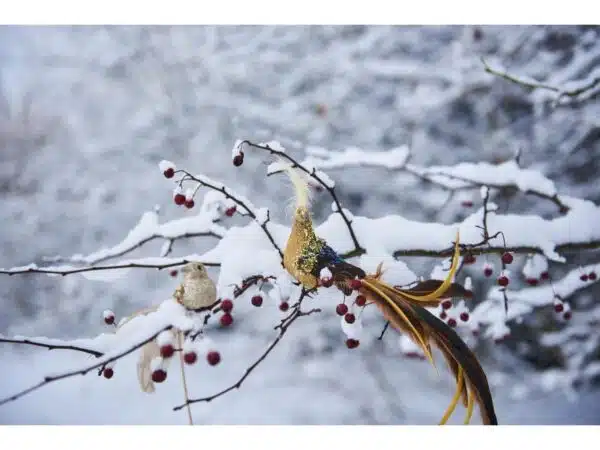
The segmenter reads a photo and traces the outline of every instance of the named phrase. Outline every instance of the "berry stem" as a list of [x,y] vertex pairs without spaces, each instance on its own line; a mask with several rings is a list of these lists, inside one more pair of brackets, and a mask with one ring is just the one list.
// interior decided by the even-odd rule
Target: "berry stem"
[[[189,398],[188,390],[185,373],[184,354],[183,350],[180,353],[180,363],[181,373],[185,399],[189,425],[193,425],[193,421],[191,413],[191,408],[188,402]],[[177,332],[179,344],[180,349],[183,349],[182,331]]]

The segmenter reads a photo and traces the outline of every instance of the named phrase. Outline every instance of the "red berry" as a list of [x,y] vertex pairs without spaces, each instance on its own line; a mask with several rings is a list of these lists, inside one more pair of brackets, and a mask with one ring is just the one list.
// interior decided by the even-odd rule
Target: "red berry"
[[279,308],[282,312],[286,312],[289,308],[289,303],[287,302],[281,302],[279,306]]
[[104,318],[105,323],[108,325],[113,325],[115,320],[115,316],[111,314],[110,315],[106,315]]
[[441,305],[444,310],[447,310],[451,308],[452,306],[452,301],[448,299],[442,302]]
[[170,272],[170,276],[172,277],[176,277],[178,275],[178,271],[176,270],[171,270]]
[[113,369],[109,367],[105,368],[104,368],[102,372],[104,377],[107,379],[109,379],[113,377],[114,373]]
[[160,353],[161,357],[165,358],[169,358],[173,356],[175,350],[173,346],[170,344],[166,344],[160,347]]
[[349,338],[346,340],[346,344],[347,348],[352,349],[354,349],[358,347],[360,343],[359,340],[351,338]]
[[174,176],[175,172],[173,168],[167,168],[163,173],[166,178],[172,178]]
[[336,312],[339,316],[343,316],[348,312],[348,308],[346,304],[341,303],[336,306]]
[[445,320],[447,316],[447,313],[444,311],[442,311],[439,315],[440,319]]
[[580,276],[580,280],[586,282],[584,281],[588,281],[589,278],[587,274],[583,274]]
[[410,352],[406,352],[404,353],[405,357],[412,359],[424,359],[424,356],[417,352],[411,351]]
[[463,322],[467,322],[468,321],[470,316],[469,315],[467,312],[463,312],[460,314],[460,318]]
[[197,360],[197,353],[194,351],[187,351],[189,352],[185,352],[183,357],[186,364],[190,365],[194,364]]
[[260,307],[262,305],[263,301],[263,300],[262,296],[258,295],[256,295],[251,298],[251,304],[256,307]]
[[551,277],[550,276],[548,271],[544,271],[540,274],[540,278],[543,280],[547,280]]
[[472,264],[476,262],[476,258],[474,255],[470,254],[466,254],[464,258],[464,263],[467,264]]
[[357,290],[361,288],[362,287],[362,283],[361,280],[357,279],[352,279],[350,282],[350,286],[353,290]]
[[554,309],[556,313],[559,313],[563,312],[564,308],[564,305],[562,303],[558,303],[554,305]]
[[473,202],[468,200],[464,201],[462,201],[461,204],[463,207],[471,207],[473,206]]
[[231,314],[230,313],[226,313],[221,316],[220,321],[221,326],[225,327],[230,326],[233,322],[233,318]]
[[507,252],[505,252],[504,254],[503,252],[501,259],[503,263],[507,265],[512,263],[513,261],[513,256],[511,253]]
[[455,319],[453,318],[449,318],[447,322],[448,326],[452,327],[452,328],[456,327],[457,323]]
[[213,366],[218,365],[221,359],[220,353],[216,351],[209,351],[206,356],[209,365]]
[[167,372],[162,369],[158,369],[153,371],[151,377],[153,382],[157,383],[161,383],[165,381],[167,377]]
[[588,279],[593,281],[597,279],[597,276],[595,272],[593,271],[588,274]]
[[221,306],[221,310],[225,313],[229,313],[232,311],[233,307],[233,302],[229,299],[223,299],[220,305]]
[[535,278],[527,278],[526,281],[529,285],[534,286],[536,286],[538,284],[538,280]]
[[350,324],[354,323],[356,319],[355,315],[352,313],[346,313],[344,317],[345,321]]
[[225,214],[226,216],[231,217],[233,216],[236,211],[236,206],[232,206],[232,207],[226,209]]
[[174,196],[174,201],[176,205],[182,205],[185,203],[186,199],[184,195],[180,193],[179,193]]
[[564,311],[563,318],[566,320],[570,320],[572,316],[572,313],[570,311],[566,311],[565,313]]
[[363,295],[358,295],[356,298],[355,302],[357,306],[362,307],[366,305],[366,297]]
[[333,279],[330,277],[324,277],[326,278],[322,278],[320,281],[321,286],[328,288],[332,286],[333,284]]
[[193,199],[188,199],[190,200],[186,200],[184,204],[186,208],[191,209],[195,206],[195,203]]
[[500,276],[497,280],[497,282],[499,285],[504,287],[508,285],[509,283],[509,279],[505,276]]
[[484,270],[484,274],[486,277],[490,277],[493,273],[493,269],[490,267],[486,267]]
[[244,160],[244,156],[243,152],[242,151],[233,158],[233,162],[234,166],[238,167],[242,165]]

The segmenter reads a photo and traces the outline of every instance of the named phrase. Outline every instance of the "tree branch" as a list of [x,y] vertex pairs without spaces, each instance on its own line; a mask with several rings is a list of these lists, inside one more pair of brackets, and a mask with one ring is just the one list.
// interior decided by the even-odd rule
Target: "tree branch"
[[104,356],[104,353],[95,350],[73,345],[69,344],[51,344],[48,342],[39,341],[35,339],[31,338],[6,338],[0,336],[0,343],[4,343],[25,344],[45,348],[49,350],[60,349],[71,350],[86,353],[98,357]]
[[[8,269],[0,269],[0,274],[10,275],[34,273],[42,274],[59,275],[63,276],[77,273],[97,271],[134,268],[154,268],[159,270],[184,265],[190,262],[199,262],[185,259],[175,261],[163,264],[149,264],[132,262],[112,265],[83,267],[75,268],[71,267],[67,268],[59,266],[43,268],[33,265]],[[214,262],[202,262],[202,264],[208,267],[219,267],[221,264]]]
[[285,151],[276,150],[267,145],[256,144],[248,140],[244,140],[238,146],[241,150],[244,144],[245,145],[265,151],[285,159],[292,163],[292,167],[297,167],[315,180],[328,192],[336,206],[337,213],[339,213],[346,225],[354,246],[353,255],[360,255],[365,253],[365,249],[360,246],[358,239],[352,225],[352,221],[345,213],[335,191],[335,188],[325,181],[322,176],[318,175],[316,167],[310,170],[302,164],[292,157],[288,155]]

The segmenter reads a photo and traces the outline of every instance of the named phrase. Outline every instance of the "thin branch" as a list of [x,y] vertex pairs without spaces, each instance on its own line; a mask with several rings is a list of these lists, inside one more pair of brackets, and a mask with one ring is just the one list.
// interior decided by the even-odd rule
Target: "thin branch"
[[24,344],[41,347],[50,350],[60,349],[76,351],[92,355],[96,357],[100,357],[104,355],[104,353],[94,350],[78,346],[72,345],[50,344],[46,342],[36,341],[35,339],[27,338],[17,339],[19,338],[8,338],[0,337],[0,343],[5,343]]
[[292,163],[292,166],[298,168],[318,182],[329,194],[332,198],[336,206],[336,209],[342,218],[348,230],[354,246],[353,255],[360,255],[365,253],[365,249],[360,246],[358,239],[352,225],[352,221],[345,213],[336,193],[334,188],[324,181],[322,177],[318,175],[316,168],[310,170],[283,151],[276,150],[267,145],[256,144],[248,140],[244,140],[239,145],[240,150],[244,144],[245,145],[269,152],[270,154],[278,156],[287,160]]
[[147,339],[119,353],[112,357],[90,365],[83,369],[66,372],[62,374],[54,376],[47,376],[40,382],[9,397],[0,400],[0,406],[9,402],[14,401],[46,385],[59,380],[72,377],[78,375],[84,375],[93,370],[107,365],[127,355],[140,348],[147,343],[153,340],[162,332],[171,329],[172,325],[164,327]]
[[[184,265],[190,262],[198,262],[185,259],[182,259],[177,261],[163,264],[126,263],[120,264],[100,266],[93,266],[74,268],[62,269],[59,267],[51,268],[53,267],[46,268],[34,267],[30,266],[22,268],[6,269],[0,269],[0,274],[10,275],[34,273],[42,274],[59,275],[63,276],[77,273],[117,269],[140,268],[152,268],[160,270],[173,267]],[[219,267],[220,263],[210,262],[201,262],[208,267]]]
[[304,312],[301,309],[303,299],[308,295],[308,291],[303,290],[298,301],[294,306],[292,312],[282,320],[275,328],[279,333],[272,343],[267,348],[246,370],[242,376],[233,384],[226,388],[210,396],[199,398],[186,400],[186,402],[173,408],[176,411],[194,403],[205,402],[209,402],[239,388],[254,370],[262,363],[281,340],[289,328],[298,318],[322,311],[317,308]]

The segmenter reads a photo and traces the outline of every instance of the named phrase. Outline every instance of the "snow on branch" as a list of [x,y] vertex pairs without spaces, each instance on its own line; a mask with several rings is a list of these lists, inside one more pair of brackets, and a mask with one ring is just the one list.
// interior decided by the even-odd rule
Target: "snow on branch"
[[132,318],[113,334],[103,334],[93,339],[85,340],[79,339],[71,342],[61,341],[59,345],[56,340],[43,338],[34,338],[30,339],[34,344],[23,338],[12,341],[35,345],[56,346],[57,344],[64,348],[72,345],[81,351],[79,347],[83,345],[88,349],[102,354],[93,362],[83,363],[69,370],[47,375],[38,383],[11,396],[0,400],[0,405],[13,401],[38,389],[50,383],[78,375],[85,375],[95,369],[102,368],[133,352],[154,339],[162,332],[175,327],[180,330],[189,331],[194,328],[194,321],[185,315],[185,309],[173,300],[169,299],[161,304],[154,312]]
[[425,181],[438,186],[446,190],[453,191],[477,188],[484,186],[500,189],[516,189],[526,194],[530,194],[552,201],[564,212],[569,208],[558,195],[554,183],[536,170],[521,168],[514,159],[500,164],[492,164],[484,162],[476,163],[463,163],[453,166],[436,166],[428,168],[409,163],[410,152],[407,146],[378,152],[365,151],[354,147],[340,151],[332,151],[322,148],[310,147],[306,149],[308,156],[302,164],[310,164],[323,169],[341,169],[354,166],[371,167],[377,167],[409,173]]
[[516,84],[532,89],[540,89],[550,91],[556,93],[555,104],[567,104],[576,101],[583,101],[589,99],[600,91],[600,68],[596,67],[588,76],[582,79],[565,82],[562,86],[555,85],[539,81],[531,77],[511,73],[503,67],[499,66],[490,65],[486,60],[482,58],[485,71],[491,74],[502,78]]
[[171,243],[177,239],[206,236],[222,238],[227,229],[214,223],[219,217],[212,213],[202,212],[192,217],[186,217],[172,220],[162,224],[158,224],[158,215],[154,212],[146,212],[137,224],[120,243],[110,248],[102,249],[87,256],[75,255],[66,261],[73,263],[96,264],[113,258],[122,256],[134,250],[155,239],[163,239]]

